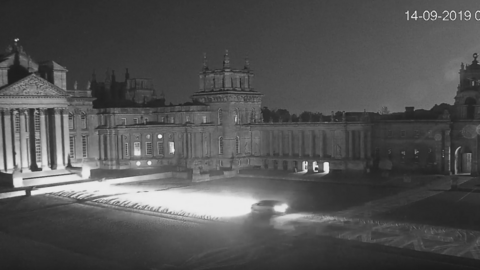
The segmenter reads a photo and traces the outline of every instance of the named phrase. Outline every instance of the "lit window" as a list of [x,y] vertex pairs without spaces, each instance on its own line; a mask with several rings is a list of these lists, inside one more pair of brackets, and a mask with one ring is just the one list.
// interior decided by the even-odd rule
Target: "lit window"
[[127,125],[127,119],[125,118],[121,118],[123,125]]
[[223,137],[219,137],[218,140],[218,148],[219,146],[218,151],[219,155],[222,155],[223,153]]
[[236,149],[236,153],[239,154],[240,154],[240,140],[238,136],[237,135],[235,143]]
[[202,116],[202,123],[207,123],[207,116]]
[[138,124],[138,118],[134,118],[134,124]]
[[238,110],[237,108],[234,112],[234,122],[235,124],[239,124]]
[[256,113],[255,109],[252,109],[251,116],[251,122],[254,123],[256,122]]
[[69,119],[68,117],[69,121],[69,128],[70,130],[74,129],[75,125],[73,124],[75,124],[74,121],[74,115],[73,113],[69,113]]
[[163,135],[161,134],[157,134],[157,139],[159,139],[159,140],[163,138]]
[[170,123],[175,123],[175,120],[173,116],[171,116],[170,119]]
[[187,114],[185,122],[186,121],[188,124],[190,121],[190,115],[189,117]]
[[161,122],[164,123],[165,123],[165,117],[162,116],[161,118]]
[[87,158],[88,156],[88,136],[84,135],[82,135],[82,156],[83,158]]
[[82,111],[81,116],[82,129],[87,129],[87,116],[85,112],[83,112]]
[[70,136],[69,147],[70,152],[69,154],[71,159],[75,158],[75,138],[74,136]]
[[140,156],[141,154],[141,147],[140,142],[134,142],[134,156]]
[[153,151],[152,150],[152,142],[147,142],[145,143],[146,151],[146,155],[152,155]]
[[175,153],[175,146],[174,142],[169,142],[169,154],[172,155]]
[[414,150],[414,162],[418,163],[419,161],[419,150],[415,149]]

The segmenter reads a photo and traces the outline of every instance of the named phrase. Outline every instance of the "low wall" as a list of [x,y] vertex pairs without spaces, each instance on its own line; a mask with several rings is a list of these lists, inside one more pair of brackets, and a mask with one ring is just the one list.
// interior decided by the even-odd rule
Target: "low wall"
[[216,180],[221,179],[234,177],[234,176],[238,175],[238,170],[232,170],[230,171],[223,171],[223,175],[215,175],[211,176],[210,174],[192,174],[192,182],[202,182]]
[[112,179],[108,179],[106,182],[114,184],[126,183],[131,182],[146,181],[162,179],[168,178],[172,178],[187,179],[187,173],[185,172],[162,172],[164,173],[159,173],[144,175],[133,176],[120,178]]

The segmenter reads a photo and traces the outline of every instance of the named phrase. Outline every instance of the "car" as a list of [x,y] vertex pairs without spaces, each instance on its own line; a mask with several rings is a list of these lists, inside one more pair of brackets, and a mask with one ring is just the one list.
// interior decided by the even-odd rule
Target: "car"
[[272,215],[279,214],[284,214],[286,213],[289,206],[284,202],[276,200],[263,200],[256,203],[251,206],[251,212],[255,214],[268,214]]

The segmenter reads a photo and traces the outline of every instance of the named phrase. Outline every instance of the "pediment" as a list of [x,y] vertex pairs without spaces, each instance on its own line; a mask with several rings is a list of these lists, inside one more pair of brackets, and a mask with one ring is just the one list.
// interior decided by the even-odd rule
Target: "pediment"
[[5,96],[14,97],[64,97],[68,96],[66,91],[36,75],[32,74],[10,85],[6,86],[2,89],[0,89],[0,96],[5,97]]

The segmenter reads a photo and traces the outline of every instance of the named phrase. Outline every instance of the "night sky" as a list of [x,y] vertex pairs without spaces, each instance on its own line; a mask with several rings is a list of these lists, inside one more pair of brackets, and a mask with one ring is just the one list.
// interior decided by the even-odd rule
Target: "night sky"
[[202,66],[203,52],[207,53],[210,68],[221,68],[225,48],[229,50],[232,66],[242,68],[247,56],[255,73],[254,88],[265,94],[263,105],[272,108],[285,108],[296,114],[305,110],[327,113],[331,111],[377,111],[384,105],[391,111],[404,111],[404,106],[429,109],[435,104],[453,103],[458,83],[458,72],[461,62],[470,63],[474,52],[480,53],[480,10],[477,21],[473,18],[469,21],[438,21],[432,22],[406,20],[405,11],[436,10],[440,15],[444,9],[457,11],[469,10],[473,13],[480,9],[480,1],[370,1],[351,0],[347,1],[244,1],[215,0],[205,1],[122,1],[37,1],[2,0],[0,47],[5,48],[18,37],[25,51],[36,61],[53,60],[68,68],[68,87],[73,88],[74,81],[78,81],[79,88],[85,88],[93,70],[97,72],[97,78],[103,81],[107,67],[115,70],[117,80],[123,80],[125,68],[129,68],[131,77],[153,77],[157,92],[164,91],[167,101],[175,104],[190,101],[190,95],[198,89],[198,73]]

